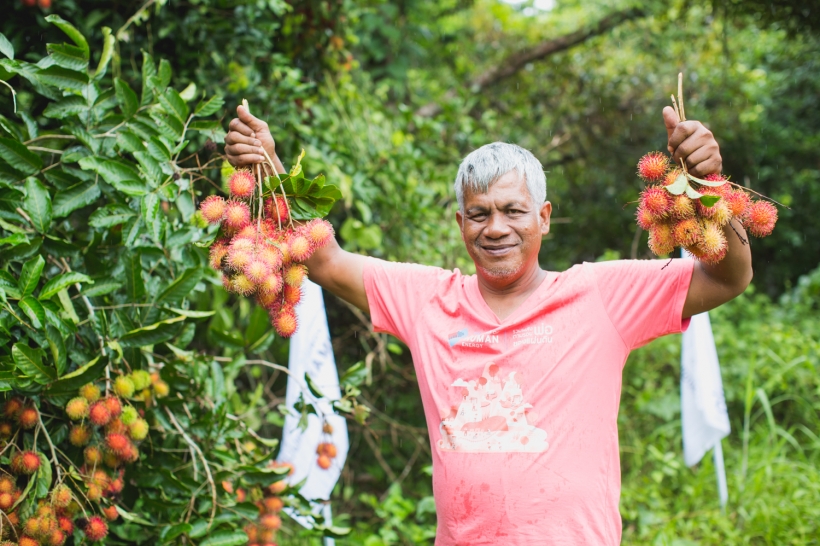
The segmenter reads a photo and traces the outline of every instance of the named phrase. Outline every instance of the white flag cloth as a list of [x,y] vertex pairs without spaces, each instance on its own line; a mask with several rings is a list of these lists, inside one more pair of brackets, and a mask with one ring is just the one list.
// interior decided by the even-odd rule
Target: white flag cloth
[[686,466],[692,466],[698,463],[708,450],[719,445],[720,441],[730,433],[730,425],[724,395],[718,358],[708,312],[692,316],[690,326],[683,335],[681,361],[681,402],[684,458]]
[[[291,485],[306,480],[299,492],[306,498],[312,500],[327,500],[340,476],[348,450],[348,434],[345,419],[333,413],[331,402],[341,397],[339,380],[332,349],[321,287],[306,280],[302,287],[301,301],[296,308],[299,327],[290,341],[289,364],[290,375],[288,379],[286,394],[286,404],[293,414],[286,417],[280,451],[276,460],[293,464],[294,472],[287,480]],[[323,433],[323,421],[321,417],[312,414],[308,416],[308,425],[305,431],[299,428],[299,413],[293,408],[301,393],[304,402],[312,404],[333,428],[332,434]],[[333,442],[337,451],[337,456],[331,460],[331,468],[323,469],[317,465],[317,446],[324,442]],[[325,397],[318,399],[311,394],[305,382],[306,372]]]

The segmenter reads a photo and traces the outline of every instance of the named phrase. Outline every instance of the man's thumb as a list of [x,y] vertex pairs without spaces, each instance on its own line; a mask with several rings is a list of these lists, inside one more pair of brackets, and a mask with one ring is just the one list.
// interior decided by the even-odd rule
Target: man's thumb
[[681,122],[677,114],[673,108],[668,106],[663,109],[663,117],[665,125],[667,130],[667,135],[669,139],[677,126]]
[[239,119],[247,125],[254,131],[259,131],[265,129],[266,127],[265,123],[261,120],[250,114],[249,110],[245,107],[240,104],[237,108],[237,112]]

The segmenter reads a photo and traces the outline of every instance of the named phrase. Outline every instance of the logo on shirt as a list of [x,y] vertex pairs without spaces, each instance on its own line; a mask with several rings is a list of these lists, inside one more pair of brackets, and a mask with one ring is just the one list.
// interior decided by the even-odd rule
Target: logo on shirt
[[438,447],[445,451],[474,452],[543,452],[548,449],[547,432],[535,426],[538,415],[533,411],[533,407],[526,399],[516,371],[503,372],[494,362],[487,362],[480,377],[468,381],[461,378],[456,379],[451,385],[460,401],[446,412],[442,412],[440,427],[441,438],[438,442]]
[[469,330],[465,328],[448,335],[448,342],[451,347],[459,346],[464,347],[480,348],[486,344],[495,345],[501,343],[503,336],[497,333],[488,332],[470,335]]

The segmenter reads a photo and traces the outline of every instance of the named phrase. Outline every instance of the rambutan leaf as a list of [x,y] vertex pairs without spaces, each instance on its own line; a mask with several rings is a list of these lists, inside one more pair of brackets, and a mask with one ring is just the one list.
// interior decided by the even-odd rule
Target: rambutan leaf
[[685,175],[680,174],[671,185],[664,186],[669,193],[673,195],[678,195],[682,194],[689,188],[689,184],[687,179]]
[[721,198],[720,196],[710,195],[702,195],[699,199],[702,204],[706,207],[711,207],[718,202]]
[[687,173],[686,176],[691,180],[699,184],[711,187],[719,187],[727,183],[729,180],[710,181],[698,178],[692,175]]
[[703,194],[700,193],[695,190],[690,186],[689,186],[687,181],[687,185],[684,191],[689,198],[694,200],[703,197]]

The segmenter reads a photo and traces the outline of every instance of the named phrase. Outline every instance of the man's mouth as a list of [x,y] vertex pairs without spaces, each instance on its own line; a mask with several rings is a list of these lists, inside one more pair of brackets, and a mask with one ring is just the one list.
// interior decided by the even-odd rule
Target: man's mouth
[[494,244],[490,245],[484,244],[479,244],[479,247],[487,254],[491,256],[503,256],[513,251],[517,244]]

